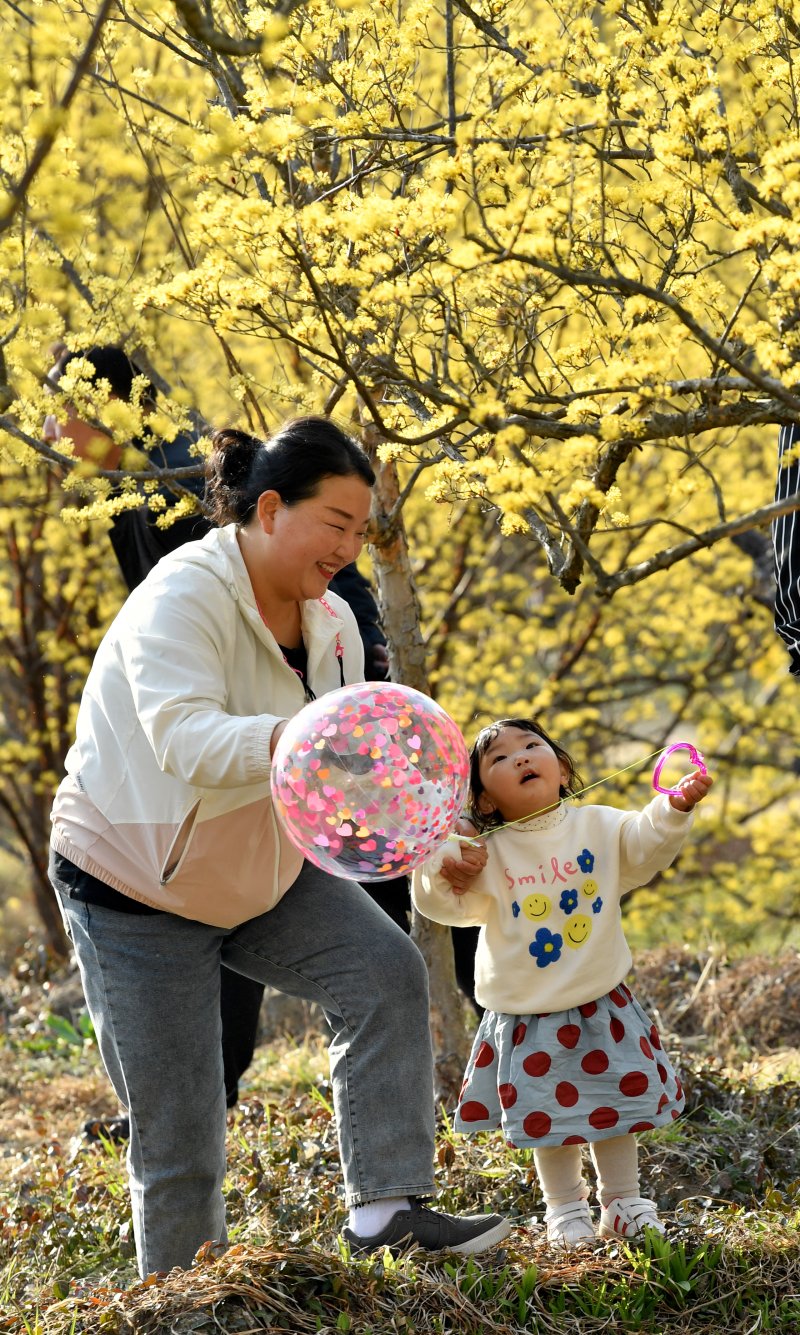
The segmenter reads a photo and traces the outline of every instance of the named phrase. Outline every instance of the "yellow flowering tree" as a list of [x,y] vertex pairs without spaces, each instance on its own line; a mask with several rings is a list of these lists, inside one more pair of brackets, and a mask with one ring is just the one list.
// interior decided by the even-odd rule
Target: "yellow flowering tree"
[[[374,564],[397,678],[432,688],[465,728],[508,711],[551,710],[592,781],[688,731],[710,755],[723,779],[710,821],[676,876],[634,898],[631,924],[668,921],[671,931],[740,936],[768,919],[774,941],[793,930],[790,872],[798,857],[794,781],[798,715],[771,622],[765,567],[777,425],[798,417],[800,130],[795,92],[800,33],[794,9],[761,0],[550,0],[308,0],[304,3],[82,5],[42,0],[5,16],[0,227],[4,471],[52,467],[38,437],[45,410],[65,411],[42,384],[50,343],[124,342],[168,385],[158,429],[177,431],[193,409],[212,422],[236,415],[261,432],[292,411],[332,411],[362,430],[382,468],[373,535]],[[78,482],[97,522],[126,500],[84,469]],[[129,440],[136,423],[90,397],[120,441]],[[639,801],[627,786],[639,767],[599,794]]]

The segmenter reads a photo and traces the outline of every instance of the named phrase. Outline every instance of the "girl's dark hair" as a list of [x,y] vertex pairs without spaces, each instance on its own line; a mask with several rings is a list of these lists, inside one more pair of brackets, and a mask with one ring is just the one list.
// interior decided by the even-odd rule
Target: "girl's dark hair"
[[482,831],[504,823],[502,815],[495,811],[488,816],[479,810],[479,801],[484,789],[480,776],[480,764],[490,745],[504,728],[511,727],[536,734],[552,748],[557,757],[567,768],[567,780],[560,786],[559,797],[564,798],[574,795],[585,786],[570,754],[556,743],[536,718],[503,718],[485,727],[478,735],[470,751],[470,778],[468,808],[468,818]]
[[240,527],[248,523],[254,512],[260,495],[267,490],[275,490],[286,505],[290,506],[314,496],[325,478],[335,476],[358,476],[371,488],[377,480],[368,458],[361,446],[332,421],[320,416],[308,416],[288,422],[266,441],[232,428],[218,430],[212,438],[212,452],[206,464],[206,508],[213,521],[219,525],[235,522]]

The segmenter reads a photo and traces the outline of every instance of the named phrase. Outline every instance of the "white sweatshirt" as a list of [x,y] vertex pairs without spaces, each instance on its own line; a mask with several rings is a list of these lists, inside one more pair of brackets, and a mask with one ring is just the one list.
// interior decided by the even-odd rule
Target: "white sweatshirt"
[[[272,908],[298,875],[303,859],[277,824],[270,798],[270,739],[276,723],[297,713],[305,703],[303,687],[260,617],[234,529],[230,524],[165,556],[128,598],[99,647],[82,696],[75,741],[66,758],[66,776],[59,787],[52,812],[52,846],[78,866],[118,890],[149,905],[213,925],[229,928]],[[310,685],[317,696],[341,686],[337,640],[346,683],[363,680],[363,647],[353,613],[342,599],[329,591],[324,600],[304,602],[301,611]]]
[[645,884],[674,860],[690,828],[693,816],[673,809],[666,796],[657,796],[640,814],[597,805],[582,807],[560,806],[557,810],[487,837],[488,863],[466,893],[457,896],[439,870],[444,857],[459,857],[458,843],[447,842],[413,874],[412,893],[417,910],[432,920],[449,925],[482,927],[475,959],[475,997],[479,1003],[490,1010],[512,1014],[548,1013],[577,1007],[605,995],[623,979],[633,962],[621,923],[620,900],[624,893]]

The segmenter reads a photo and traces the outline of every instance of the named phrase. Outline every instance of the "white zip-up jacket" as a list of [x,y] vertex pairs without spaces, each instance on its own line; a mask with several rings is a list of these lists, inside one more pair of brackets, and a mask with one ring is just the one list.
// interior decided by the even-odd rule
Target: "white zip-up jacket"
[[[304,688],[260,617],[233,525],[228,525],[165,556],[127,600],[100,645],[85,687],[78,715],[76,739],[65,760],[66,775],[57,792],[52,813],[52,847],[75,864],[116,889],[148,905],[227,929],[271,909],[297,878],[303,858],[279,826],[270,798],[270,740],[276,723],[297,713],[304,703]],[[305,602],[301,609],[310,687],[319,696],[346,683],[363,680],[363,648],[355,618],[346,603],[330,591],[323,600]]]

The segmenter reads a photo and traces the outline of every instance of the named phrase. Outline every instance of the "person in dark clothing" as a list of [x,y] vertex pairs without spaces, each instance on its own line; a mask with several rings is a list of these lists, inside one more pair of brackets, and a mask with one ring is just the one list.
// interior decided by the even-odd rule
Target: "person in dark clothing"
[[[800,510],[793,510],[773,522],[773,539],[776,583],[775,628],[787,647],[790,658],[790,674],[800,677]],[[779,445],[779,462],[775,495],[776,500],[784,500],[800,492],[800,425],[786,425],[780,428]],[[799,451],[794,458],[790,457],[791,450]]]
[[[202,507],[206,481],[200,470],[197,477],[183,480],[181,486],[197,497],[196,513],[178,518],[167,528],[155,523],[162,510],[151,509],[144,498],[141,507],[119,511],[110,523],[109,538],[128,593],[139,585],[162,557],[188,542],[202,538],[213,527]],[[222,966],[220,1003],[226,1100],[229,1109],[238,1103],[240,1078],[253,1059],[264,992],[263,984]],[[137,394],[145,411],[156,406],[157,389],[122,349],[111,346],[97,346],[80,353],[63,353],[47,377],[56,385],[78,356],[93,366],[94,379],[107,382],[110,396],[129,402]],[[353,563],[343,568],[330,582],[330,588],[348,603],[356,618],[365,653],[365,679],[387,680],[389,668],[386,640],[381,627],[378,608],[369,582]],[[199,463],[190,434],[182,433],[169,443],[151,435],[134,442],[158,469],[182,468]],[[399,927],[409,933],[411,900],[406,876],[364,886],[365,891]],[[478,929],[453,929],[456,976],[460,987],[480,1015],[482,1011],[474,1001],[474,957]],[[70,409],[67,424],[60,428],[54,417],[47,417],[44,437],[56,443],[62,435],[70,438],[77,454],[87,455],[102,434]],[[129,1133],[128,1118],[123,1114],[116,1118],[88,1121],[85,1127],[87,1136],[123,1140]],[[109,440],[104,464],[116,468],[120,450]],[[168,506],[176,497],[167,484],[158,490]]]

